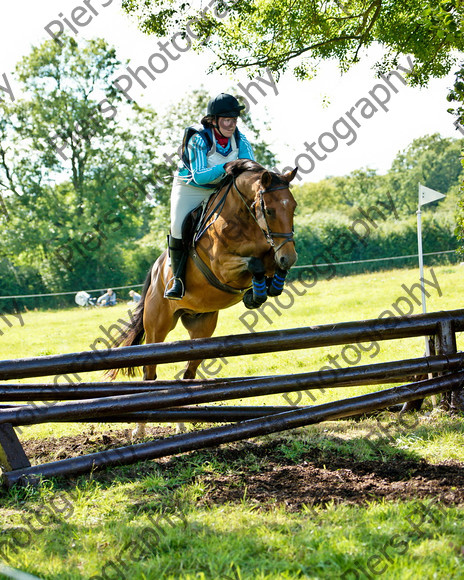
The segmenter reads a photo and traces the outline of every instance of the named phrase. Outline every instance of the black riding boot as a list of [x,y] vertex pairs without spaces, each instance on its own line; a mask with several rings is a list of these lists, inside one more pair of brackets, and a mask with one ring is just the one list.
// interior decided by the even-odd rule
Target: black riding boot
[[[165,298],[174,300],[178,300],[182,299],[185,293],[185,270],[187,258],[187,254],[182,240],[169,236],[168,239],[168,244],[169,254],[171,261],[171,268],[173,273],[173,277],[168,283],[164,295]],[[172,285],[168,290],[167,288],[172,281]]]

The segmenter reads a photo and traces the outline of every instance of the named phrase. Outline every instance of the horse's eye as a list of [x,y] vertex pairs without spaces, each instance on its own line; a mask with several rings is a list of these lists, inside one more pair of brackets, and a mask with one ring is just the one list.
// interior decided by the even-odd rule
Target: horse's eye
[[270,217],[275,217],[275,210],[273,209],[266,208],[265,211],[266,215]]

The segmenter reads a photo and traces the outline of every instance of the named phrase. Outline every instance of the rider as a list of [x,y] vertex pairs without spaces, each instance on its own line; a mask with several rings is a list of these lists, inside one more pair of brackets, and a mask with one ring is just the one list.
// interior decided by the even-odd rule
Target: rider
[[254,160],[253,151],[246,137],[236,129],[237,119],[244,108],[233,95],[222,93],[209,101],[206,115],[201,121],[204,129],[191,137],[187,145],[187,151],[189,166],[182,162],[174,178],[171,195],[171,231],[168,240],[168,245],[173,275],[171,288],[165,290],[165,298],[178,300],[185,295],[185,270],[187,258],[187,251],[182,240],[182,227],[185,217],[194,209],[209,197],[225,174],[224,165],[228,162],[241,158]]

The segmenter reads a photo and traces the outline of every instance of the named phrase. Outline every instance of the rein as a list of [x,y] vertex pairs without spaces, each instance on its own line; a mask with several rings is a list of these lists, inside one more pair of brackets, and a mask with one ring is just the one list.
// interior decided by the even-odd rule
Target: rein
[[[255,221],[262,231],[267,241],[274,250],[275,253],[287,243],[294,241],[294,230],[288,233],[274,232],[271,230],[267,221],[265,211],[264,194],[273,191],[278,190],[287,189],[289,185],[281,185],[266,189],[260,189],[258,193],[259,197],[259,201],[263,222],[264,220],[264,228],[259,222],[259,221],[252,209],[257,204],[255,200],[251,206],[249,206],[246,199],[236,184],[236,180],[234,176],[233,180],[233,184],[242,201]],[[284,241],[276,247],[274,238],[284,238]]]
[[[251,285],[245,288],[236,288],[229,285],[225,284],[218,279],[207,264],[203,261],[197,252],[195,245],[209,228],[216,222],[220,215],[225,204],[226,199],[232,187],[233,183],[232,180],[226,187],[225,193],[221,196],[215,205],[214,204],[219,197],[220,191],[218,191],[211,205],[215,206],[208,213],[206,204],[204,207],[203,212],[195,235],[194,236],[193,243],[189,251],[189,254],[195,264],[205,277],[208,282],[214,287],[230,294],[242,294],[248,291]],[[210,223],[207,222],[214,216]]]
[[[225,192],[213,209],[212,208],[207,216],[206,214],[207,206],[205,205],[198,229],[197,233],[195,235],[194,239],[194,243],[198,241],[203,235],[209,227],[210,227],[216,222],[220,215],[228,195],[232,186],[232,181],[227,186]],[[208,222],[216,212],[216,216],[208,225]],[[215,198],[217,199],[219,192],[219,190]]]

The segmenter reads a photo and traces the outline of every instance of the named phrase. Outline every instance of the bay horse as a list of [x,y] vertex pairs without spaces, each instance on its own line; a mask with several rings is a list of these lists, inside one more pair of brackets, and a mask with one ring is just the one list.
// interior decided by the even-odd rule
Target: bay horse
[[[248,308],[256,308],[262,305],[268,296],[278,296],[282,291],[286,274],[297,259],[293,237],[293,220],[296,202],[289,189],[289,184],[295,176],[297,169],[283,175],[269,171],[254,161],[241,159],[225,164],[226,175],[202,209],[203,215],[191,246],[186,267],[186,292],[182,300],[171,300],[164,298],[165,287],[173,277],[166,250],[157,260],[148,273],[141,296],[129,326],[116,342],[115,346],[128,346],[137,344],[163,342],[180,318],[192,339],[211,337],[216,327],[219,311],[236,304],[242,299]],[[183,378],[193,379],[201,360],[188,361]],[[156,380],[156,365],[146,365],[143,380]],[[132,436],[144,436],[145,425],[140,423]],[[114,380],[119,369],[113,369],[106,374]],[[135,376],[135,369],[124,369],[125,374]]]

